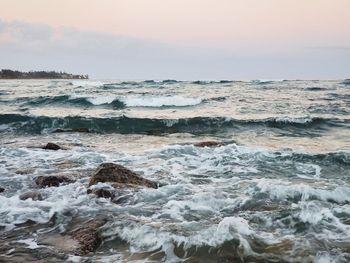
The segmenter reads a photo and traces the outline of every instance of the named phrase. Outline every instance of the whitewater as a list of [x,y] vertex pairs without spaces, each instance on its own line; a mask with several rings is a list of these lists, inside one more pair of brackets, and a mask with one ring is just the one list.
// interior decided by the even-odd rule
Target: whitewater
[[[155,81],[53,80],[0,80],[0,262],[306,262],[350,262],[350,80],[181,81],[173,80]],[[154,186],[129,183],[116,185],[107,180],[90,184],[102,163],[121,165],[147,182],[154,182]],[[39,177],[63,180],[43,187]],[[56,149],[48,147],[48,143],[59,145]]]

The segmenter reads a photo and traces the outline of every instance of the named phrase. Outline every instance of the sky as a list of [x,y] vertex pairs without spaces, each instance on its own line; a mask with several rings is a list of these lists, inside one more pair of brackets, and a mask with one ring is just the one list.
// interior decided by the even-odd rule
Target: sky
[[25,70],[62,70],[74,73],[89,74],[91,78],[110,79],[334,79],[350,78],[350,0],[104,0],[0,0],[0,68],[7,68]]

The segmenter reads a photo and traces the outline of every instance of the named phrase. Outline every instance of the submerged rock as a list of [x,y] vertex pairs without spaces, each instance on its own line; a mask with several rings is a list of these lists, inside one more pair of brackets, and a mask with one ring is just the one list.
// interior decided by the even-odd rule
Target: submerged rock
[[6,190],[4,188],[0,187],[0,193],[4,192]]
[[100,220],[94,220],[86,223],[81,227],[69,233],[69,236],[78,243],[78,247],[75,252],[80,255],[84,255],[90,253],[88,252],[93,252],[99,247],[102,242],[102,239],[99,230],[99,228],[105,224],[106,224],[107,220],[106,219],[102,219]]
[[203,141],[205,142],[194,143],[193,145],[197,147],[208,147],[223,146],[223,143],[215,141]]
[[106,189],[102,189],[102,188],[100,189],[88,189],[87,192],[89,194],[94,194],[99,198],[113,199],[115,195],[112,191]]
[[47,145],[43,147],[43,149],[54,150],[58,150],[62,148],[58,145],[54,143],[47,143]]
[[82,256],[92,252],[96,251],[101,244],[103,240],[100,233],[100,228],[107,223],[107,218],[97,218],[89,221],[74,220],[67,225],[67,230],[65,233],[59,232],[45,232],[37,238],[37,243],[44,246],[49,247],[55,251],[62,252],[67,255],[68,254],[73,254]]
[[39,187],[43,188],[48,187],[53,187],[51,186],[57,187],[62,183],[71,183],[75,181],[65,176],[59,175],[50,175],[48,176],[39,176],[35,178],[35,182]]
[[99,182],[106,182],[126,184],[142,186],[153,188],[159,188],[157,183],[142,177],[130,170],[120,165],[112,163],[103,163],[98,167],[90,180],[89,186],[96,184]]
[[22,200],[26,200],[30,198],[34,201],[39,201],[43,200],[42,196],[39,192],[33,191],[29,191],[31,192],[27,192],[19,196],[19,199]]

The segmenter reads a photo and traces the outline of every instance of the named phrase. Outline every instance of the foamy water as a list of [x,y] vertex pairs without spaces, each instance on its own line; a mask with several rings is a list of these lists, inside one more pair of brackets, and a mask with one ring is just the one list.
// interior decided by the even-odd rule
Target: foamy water
[[[46,260],[50,262],[315,262],[349,262],[350,228],[350,189],[349,86],[341,81],[194,82],[158,81],[151,82],[57,81],[0,81],[1,100],[0,131],[0,186],[5,189],[0,195],[0,261],[10,262]],[[161,185],[158,189],[143,188],[127,188],[119,192],[121,202],[117,203],[87,193],[87,185],[92,174],[98,165],[107,162],[120,164]],[[108,222],[100,229],[102,242],[96,252],[86,255],[77,255],[64,246],[69,230],[103,216]],[[33,181],[36,176],[56,174],[68,176],[75,182],[56,187],[38,188]],[[42,200],[20,200],[20,194],[35,190],[41,194]],[[54,133],[55,128],[72,129],[86,127],[91,133]],[[223,144],[215,147],[197,147],[193,144],[203,141],[219,141]],[[64,149],[56,151],[40,149],[48,142],[58,143]],[[114,189],[109,183],[99,183],[91,189]],[[29,169],[28,173],[20,174],[17,169]]]

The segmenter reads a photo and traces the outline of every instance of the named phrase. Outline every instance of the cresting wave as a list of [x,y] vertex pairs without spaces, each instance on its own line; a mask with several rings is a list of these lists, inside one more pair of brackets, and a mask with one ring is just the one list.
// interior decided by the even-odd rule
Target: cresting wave
[[331,126],[349,126],[350,120],[315,118],[292,118],[282,117],[254,120],[242,120],[218,117],[199,117],[179,119],[161,119],[139,118],[130,118],[125,116],[110,118],[94,118],[74,116],[61,117],[33,116],[28,116],[17,114],[0,114],[0,125],[4,127],[2,130],[11,130],[23,133],[39,133],[58,128],[70,129],[87,128],[92,132],[101,133],[118,133],[125,134],[129,133],[150,134],[160,134],[186,132],[196,134],[202,134],[216,132],[224,128],[238,128],[260,126],[283,129],[316,129]]
[[14,101],[3,101],[1,102],[14,103],[18,103],[27,106],[34,106],[55,105],[55,106],[62,105],[66,105],[82,107],[90,107],[102,105],[108,106],[112,106],[114,108],[121,108],[126,107],[124,103],[110,96],[90,97],[78,96],[64,95],[59,96],[51,96],[29,97],[19,98]]
[[350,85],[350,79],[346,79],[341,83],[345,85]]
[[[84,107],[103,106],[112,107],[115,109],[121,109],[127,107],[181,107],[192,106],[200,104],[203,101],[199,98],[194,98],[178,96],[107,96],[103,96],[65,95],[59,96],[45,96],[29,98],[20,98],[15,100],[14,102],[29,106],[57,105],[61,105],[80,106]],[[3,102],[11,103],[14,101],[4,101]]]

